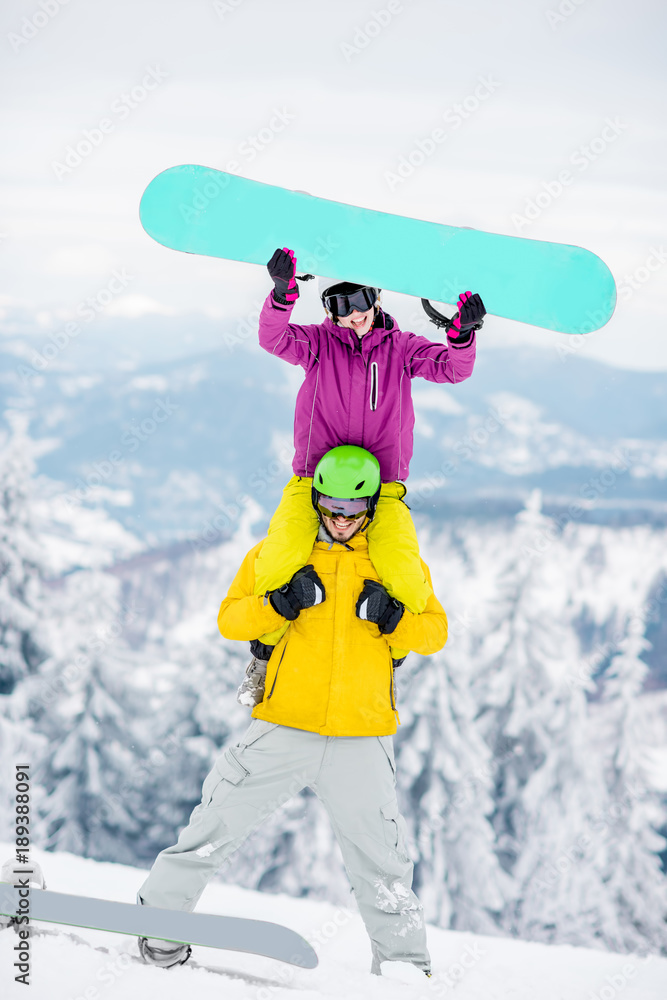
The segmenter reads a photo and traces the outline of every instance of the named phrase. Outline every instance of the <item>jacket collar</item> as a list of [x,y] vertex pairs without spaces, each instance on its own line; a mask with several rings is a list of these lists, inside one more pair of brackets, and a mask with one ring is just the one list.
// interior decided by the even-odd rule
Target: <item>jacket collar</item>
[[[398,329],[396,322],[391,316],[379,308],[373,327],[361,340],[361,352],[364,356],[373,348],[377,346],[384,340],[392,336]],[[339,341],[351,350],[358,350],[359,339],[351,329],[338,325],[327,315],[322,325],[329,334],[336,337]]]
[[330,550],[335,545],[339,545],[349,550],[355,550],[367,548],[368,544],[366,534],[366,528],[361,529],[348,542],[340,542],[333,539],[329,534],[323,524],[320,524],[316,541],[321,542],[327,545]]

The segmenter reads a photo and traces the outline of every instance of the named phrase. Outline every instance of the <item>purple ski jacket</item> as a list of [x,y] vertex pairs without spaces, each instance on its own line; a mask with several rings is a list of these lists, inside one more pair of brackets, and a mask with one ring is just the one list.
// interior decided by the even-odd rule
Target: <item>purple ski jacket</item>
[[312,477],[317,463],[328,450],[342,444],[354,444],[365,448],[378,458],[383,483],[407,479],[413,450],[414,411],[411,394],[411,379],[418,377],[437,383],[458,383],[471,376],[475,359],[475,333],[465,346],[438,343],[399,329],[392,317],[380,310],[372,329],[360,339],[352,330],[337,325],[327,316],[322,324],[298,325],[289,323],[292,307],[275,303],[272,291],[264,302],[259,321],[259,343],[268,352],[304,369],[305,377],[297,396],[295,413],[293,470],[297,476]]

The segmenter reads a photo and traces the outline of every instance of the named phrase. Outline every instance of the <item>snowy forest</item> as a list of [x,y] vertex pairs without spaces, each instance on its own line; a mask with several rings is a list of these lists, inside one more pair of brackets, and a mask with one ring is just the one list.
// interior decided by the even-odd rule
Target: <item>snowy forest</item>
[[[408,824],[416,887],[429,921],[445,928],[638,953],[667,953],[667,879],[664,868],[667,828],[666,732],[667,694],[660,671],[647,665],[667,607],[667,528],[658,524],[599,524],[545,514],[540,489],[532,489],[519,513],[495,518],[421,518],[420,541],[450,623],[446,649],[432,657],[409,656],[396,675],[400,726],[395,738],[400,804]],[[245,552],[261,535],[262,510],[251,500],[232,530],[209,541],[150,548],[101,506],[75,502],[36,468],[46,444],[30,435],[26,416],[10,411],[0,451],[0,757],[3,801],[0,817],[10,816],[11,775],[16,761],[30,761],[34,777],[34,842],[43,848],[149,868],[158,851],[172,843],[199,799],[201,783],[224,742],[241,735],[250,714],[235,698],[249,654],[243,644],[224,641],[216,631],[217,608]],[[228,862],[219,879],[264,891],[351,904],[350,888],[326,813],[307,789],[276,811]],[[0,839],[11,840],[3,819]]]

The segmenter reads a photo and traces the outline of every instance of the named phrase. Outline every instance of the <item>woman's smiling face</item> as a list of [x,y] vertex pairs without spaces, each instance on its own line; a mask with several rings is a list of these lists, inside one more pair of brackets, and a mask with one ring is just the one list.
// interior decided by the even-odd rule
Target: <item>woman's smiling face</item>
[[369,310],[362,312],[355,310],[348,316],[338,318],[339,325],[352,329],[361,339],[372,327],[374,316],[374,308],[370,308]]

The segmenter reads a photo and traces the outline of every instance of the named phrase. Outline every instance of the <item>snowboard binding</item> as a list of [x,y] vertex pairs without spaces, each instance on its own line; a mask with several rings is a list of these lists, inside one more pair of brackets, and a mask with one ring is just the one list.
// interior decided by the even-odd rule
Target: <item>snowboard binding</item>
[[[448,332],[452,328],[455,317],[450,318],[441,313],[433,307],[428,299],[422,297],[421,302],[422,306],[430,321],[434,323],[439,328],[443,328]],[[472,331],[477,331],[481,329],[483,325],[482,320],[471,328]]]

